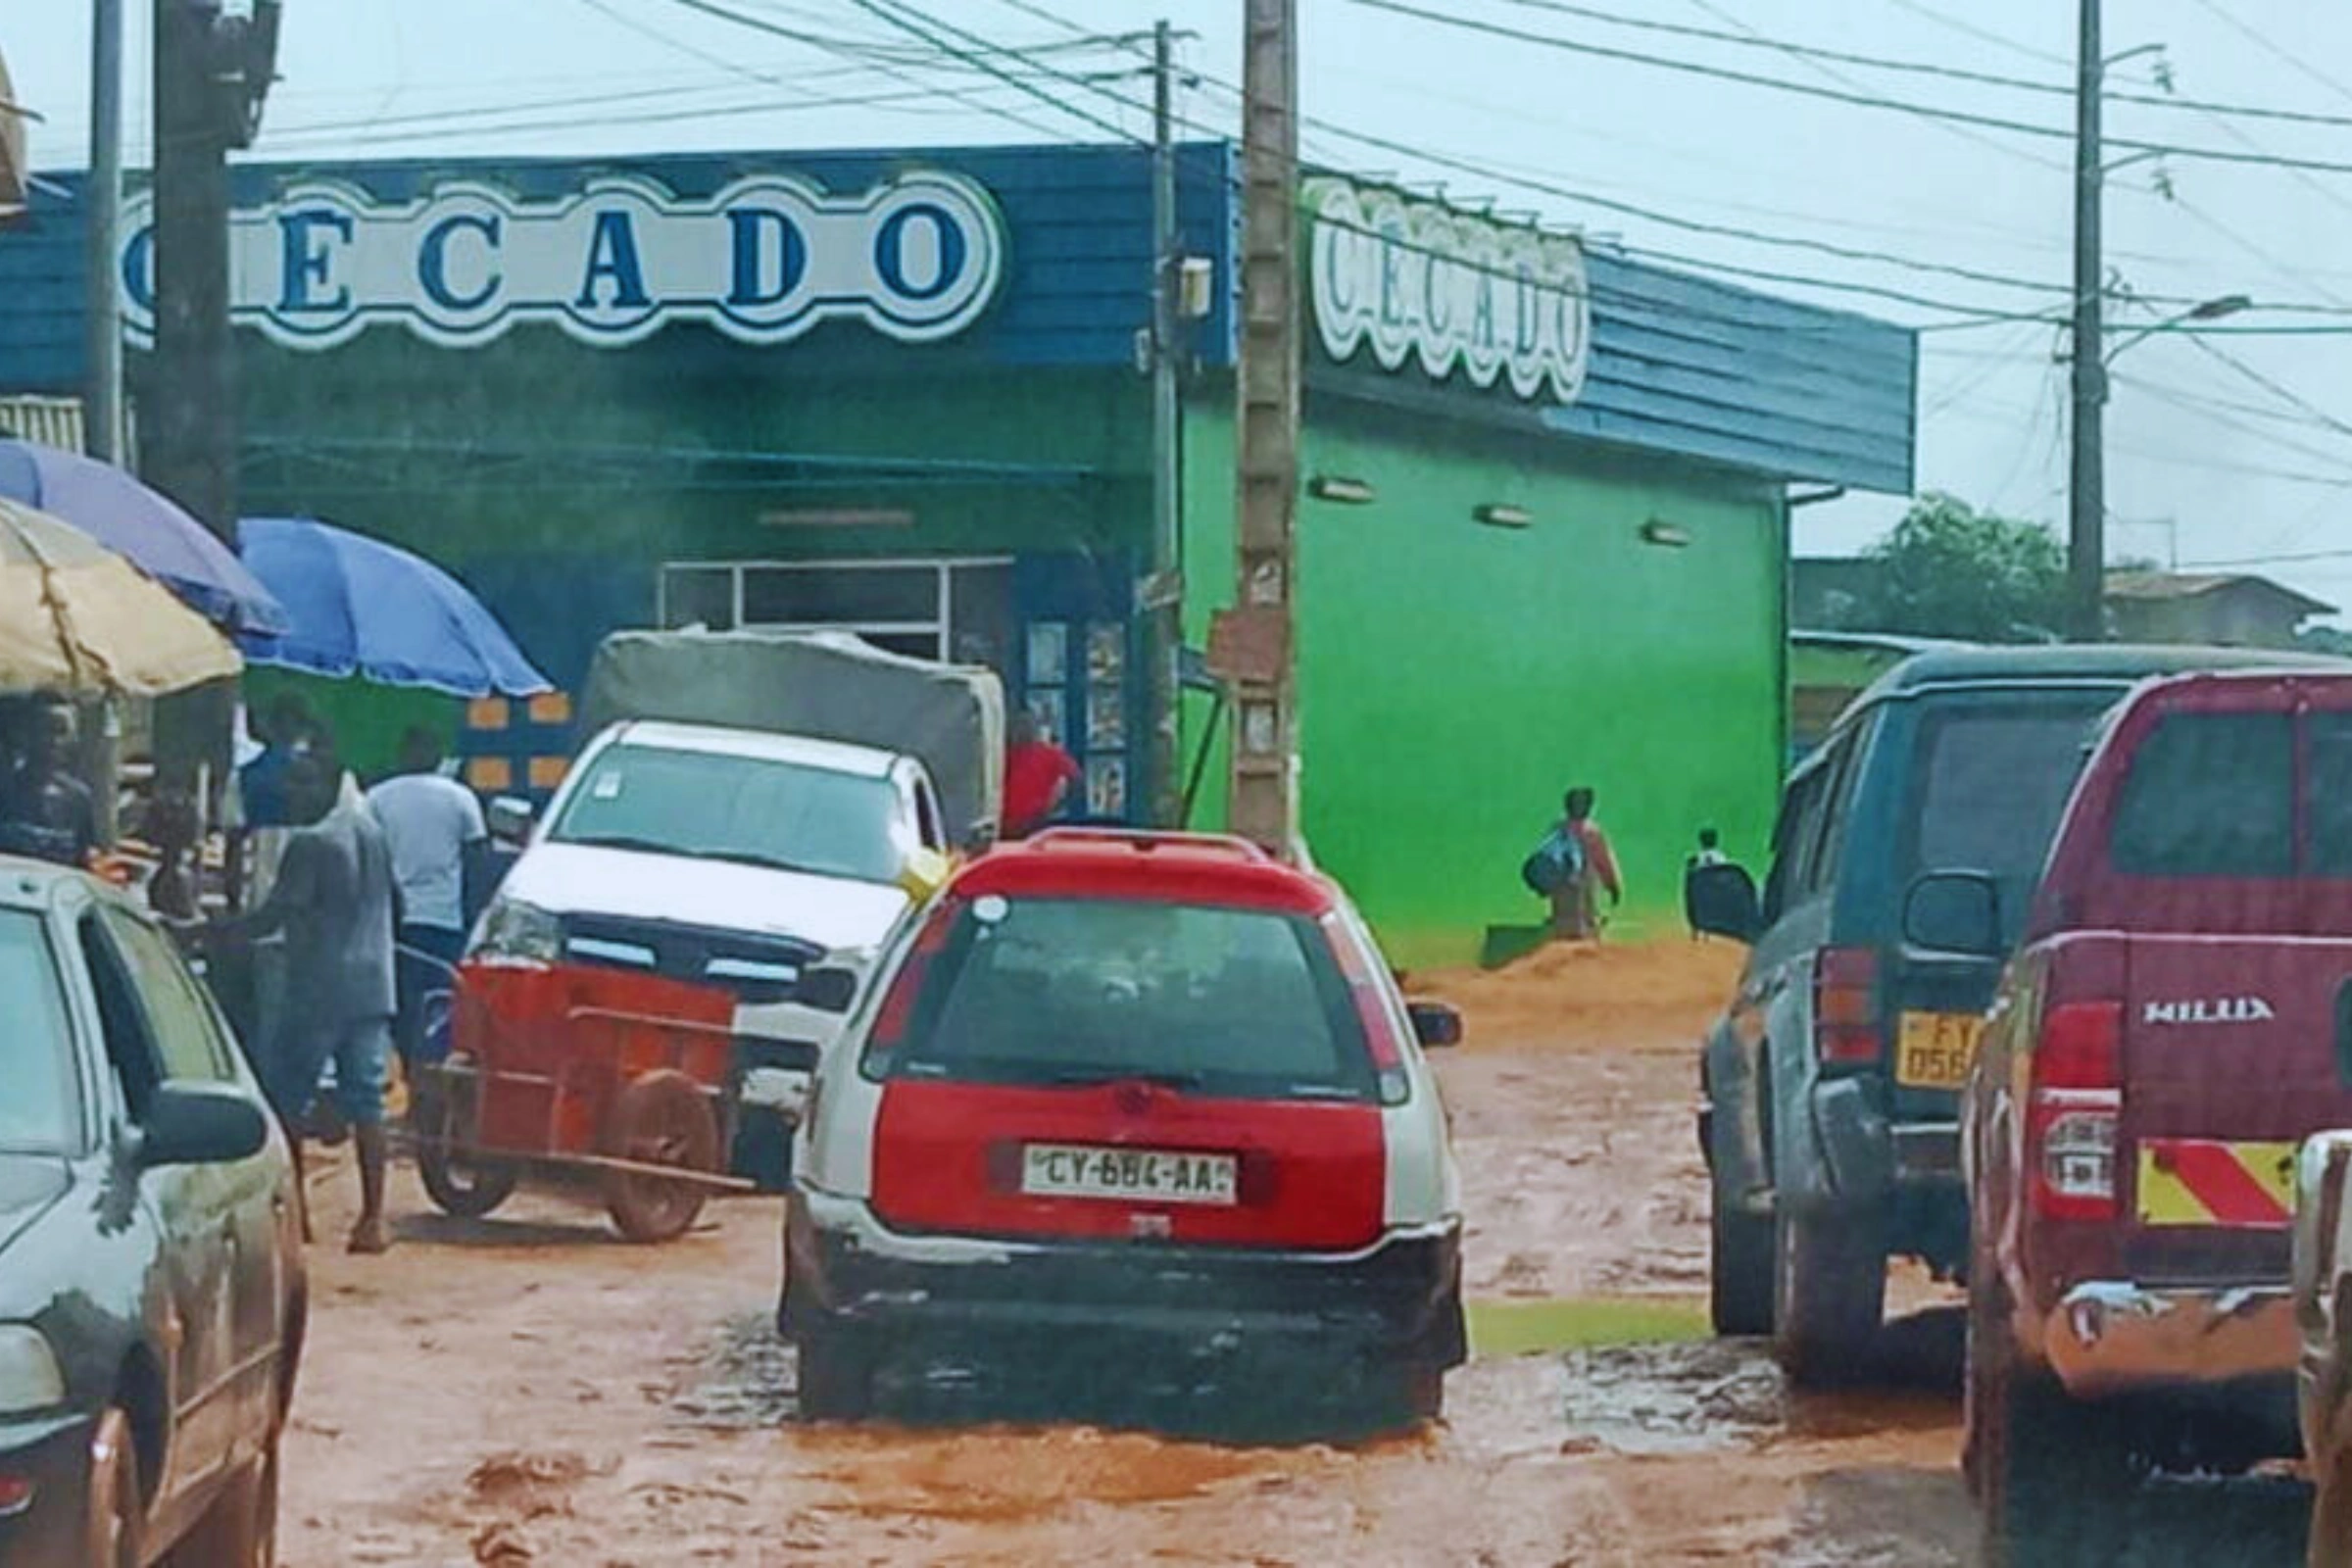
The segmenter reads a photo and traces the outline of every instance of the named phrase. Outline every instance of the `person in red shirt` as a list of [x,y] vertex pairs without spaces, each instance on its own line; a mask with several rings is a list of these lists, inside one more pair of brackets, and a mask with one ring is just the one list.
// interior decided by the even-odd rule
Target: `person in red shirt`
[[1568,790],[1564,802],[1566,830],[1576,835],[1582,848],[1582,869],[1554,899],[1555,931],[1572,940],[1598,941],[1603,925],[1599,894],[1606,892],[1612,907],[1622,904],[1623,882],[1612,845],[1603,829],[1592,817],[1596,794],[1589,787]]
[[1058,813],[1071,788],[1083,775],[1077,762],[1066,751],[1042,735],[1034,715],[1022,710],[1012,715],[1004,786],[1004,839],[1023,839],[1046,825]]

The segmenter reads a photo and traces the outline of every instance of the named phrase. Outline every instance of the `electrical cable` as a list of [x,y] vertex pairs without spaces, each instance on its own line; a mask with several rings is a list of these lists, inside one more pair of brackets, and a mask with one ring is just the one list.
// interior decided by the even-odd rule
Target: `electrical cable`
[[[1635,64],[1850,105],[2047,139],[2073,141],[2074,131],[2060,127],[1957,109],[1945,109],[1896,98],[1800,82],[1775,76],[1560,37],[1480,19],[1452,15],[1401,0],[1346,0],[1350,5],[1450,27],[1589,57]],[[2352,163],[2232,151],[2226,149],[2110,137],[2106,144],[2118,150],[2219,163],[2352,174]]]
[[[2070,82],[2045,81],[1917,61],[1855,53],[1775,38],[1699,0],[1699,7],[1740,31],[1733,32],[1635,17],[1562,0],[1496,0],[1502,4],[1623,27],[1753,49],[1767,49],[1800,59],[1996,87],[2073,100],[2079,89]],[[2183,99],[2175,96],[2110,91],[2101,95],[2109,102],[2216,116],[2230,116],[2338,128],[2352,128],[2352,116]]]

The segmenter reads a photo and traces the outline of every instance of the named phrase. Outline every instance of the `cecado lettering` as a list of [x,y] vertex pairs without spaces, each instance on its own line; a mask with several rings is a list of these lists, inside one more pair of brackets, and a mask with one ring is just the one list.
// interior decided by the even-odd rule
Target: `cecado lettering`
[[[550,323],[594,346],[626,346],[677,321],[699,321],[747,344],[788,343],[828,320],[853,319],[897,342],[936,342],[966,330],[995,303],[1006,271],[1003,218],[977,183],[940,172],[914,172],[859,195],[840,196],[789,175],[750,176],[704,198],[683,198],[642,176],[605,175],[560,201],[532,203],[475,181],[445,182],[416,202],[391,205],[341,181],[296,182],[265,210],[238,212],[231,230],[233,318],[290,348],[332,349],[376,324],[395,324],[450,348],[489,343],[519,323]],[[138,341],[151,341],[154,318],[152,199],[140,197],[126,215],[122,277],[128,328]]]
[[1459,370],[1476,385],[1490,388],[1505,377],[1517,397],[1572,403],[1582,390],[1589,356],[1590,297],[1583,250],[1574,238],[1504,224],[1338,179],[1308,181],[1304,196],[1310,230],[1312,299],[1321,342],[1334,360],[1350,360],[1367,342],[1383,369],[1400,371],[1411,359],[1434,380]]

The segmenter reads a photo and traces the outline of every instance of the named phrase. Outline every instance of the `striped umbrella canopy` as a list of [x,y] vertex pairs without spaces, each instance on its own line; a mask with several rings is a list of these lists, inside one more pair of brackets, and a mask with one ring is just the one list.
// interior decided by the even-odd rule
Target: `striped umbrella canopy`
[[238,653],[219,630],[125,559],[54,516],[0,499],[0,694],[44,694],[78,699],[162,696],[236,675],[242,667]]

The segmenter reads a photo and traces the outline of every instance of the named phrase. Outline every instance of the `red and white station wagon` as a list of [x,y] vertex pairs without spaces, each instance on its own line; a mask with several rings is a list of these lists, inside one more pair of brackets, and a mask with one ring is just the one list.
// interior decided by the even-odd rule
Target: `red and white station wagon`
[[1421,1048],[1459,1040],[1459,1017],[1440,1005],[1406,1006],[1365,927],[1335,885],[1229,838],[1055,830],[970,862],[903,935],[818,1071],[789,1207],[781,1328],[799,1346],[804,1413],[848,1418],[868,1408],[878,1373],[947,1347],[994,1360],[1027,1349],[1128,1367],[1167,1352],[1209,1384],[1222,1367],[1242,1379],[1259,1351],[1286,1371],[1311,1365],[1320,1388],[1365,1397],[1385,1421],[1436,1416],[1445,1373],[1466,1354],[1459,1291],[1460,1191],[1437,1086]]

